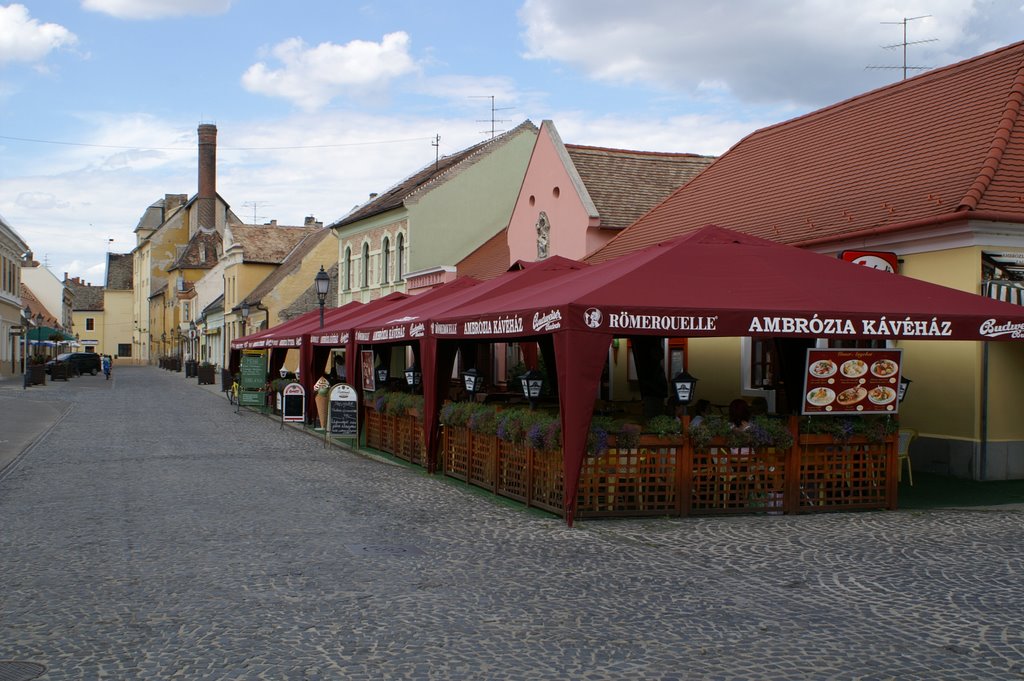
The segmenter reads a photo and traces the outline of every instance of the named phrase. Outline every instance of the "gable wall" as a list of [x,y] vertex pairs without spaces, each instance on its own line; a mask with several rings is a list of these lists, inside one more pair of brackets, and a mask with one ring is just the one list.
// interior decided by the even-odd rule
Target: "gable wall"
[[524,130],[495,150],[441,183],[408,205],[410,229],[409,260],[410,272],[445,265],[454,265],[507,226],[536,140],[535,132]]
[[546,212],[550,225],[549,255],[558,255],[579,260],[587,255],[591,246],[588,242],[587,229],[590,217],[580,198],[546,127],[542,126],[509,222],[508,241],[511,261],[537,261],[537,223],[540,212]]

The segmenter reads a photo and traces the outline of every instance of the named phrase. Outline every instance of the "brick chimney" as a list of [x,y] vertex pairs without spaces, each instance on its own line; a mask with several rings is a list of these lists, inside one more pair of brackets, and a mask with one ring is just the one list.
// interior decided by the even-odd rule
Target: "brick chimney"
[[198,226],[202,229],[216,229],[216,151],[217,129],[214,124],[199,124],[198,129],[198,192],[197,196]]

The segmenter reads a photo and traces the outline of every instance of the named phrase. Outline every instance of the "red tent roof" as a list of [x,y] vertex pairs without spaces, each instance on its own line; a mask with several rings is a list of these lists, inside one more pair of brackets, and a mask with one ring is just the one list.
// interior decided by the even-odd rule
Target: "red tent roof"
[[[300,347],[302,336],[320,327],[320,310],[316,309],[293,319],[271,328],[233,340],[232,349],[251,348],[261,349],[268,347]],[[336,308],[326,308],[324,312],[325,325],[357,311],[364,306],[361,302],[353,301]]]
[[[358,343],[401,342],[434,333],[428,321],[446,312],[477,301],[488,301],[502,293],[545,282],[555,281],[567,274],[589,268],[586,264],[559,256],[554,256],[541,261],[527,263],[519,262],[510,270],[498,277],[462,290],[455,290],[444,296],[436,296],[428,299],[423,296],[415,296],[406,307],[396,310],[389,310],[388,314],[380,315],[359,325],[356,332]],[[465,280],[457,279],[452,284]]]
[[618,335],[697,336],[764,336],[908,339],[1004,340],[1024,338],[1024,308],[969,293],[848,263],[831,257],[709,225],[699,231],[563,277],[465,305],[432,319],[439,336],[456,338],[529,336],[565,329]]
[[990,219],[1024,223],[1024,115],[1019,114],[1024,100],[1024,42],[1016,44],[890,85],[750,134],[693,179],[587,259],[600,262],[694,231],[711,222],[782,243],[805,244],[947,220]]

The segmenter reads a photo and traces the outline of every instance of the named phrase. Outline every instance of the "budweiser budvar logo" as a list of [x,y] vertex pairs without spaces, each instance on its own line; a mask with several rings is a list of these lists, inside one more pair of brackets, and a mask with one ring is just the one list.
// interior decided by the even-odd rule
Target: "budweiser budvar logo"
[[982,323],[979,329],[979,333],[987,337],[998,337],[1008,335],[1013,338],[1024,338],[1024,323],[1018,324],[1008,323],[1000,324],[994,319],[989,319]]
[[533,331],[549,331],[561,328],[561,314],[559,310],[553,310],[545,314],[535,313],[532,322]]
[[415,323],[410,325],[409,329],[409,333],[410,337],[423,337],[425,334],[425,324],[421,322],[419,323]]

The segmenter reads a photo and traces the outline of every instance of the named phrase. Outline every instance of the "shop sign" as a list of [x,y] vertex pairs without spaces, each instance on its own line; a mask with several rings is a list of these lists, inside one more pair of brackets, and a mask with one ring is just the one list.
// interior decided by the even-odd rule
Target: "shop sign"
[[517,315],[510,317],[502,317],[466,322],[463,325],[463,335],[506,335],[523,333],[524,327],[524,322],[521,316]]
[[808,349],[804,375],[804,396],[802,411],[803,415],[841,414],[894,414],[898,412],[898,397],[900,382],[902,349],[875,350],[845,349]]
[[700,316],[658,315],[635,313],[627,310],[623,310],[607,313],[597,308],[589,308],[584,313],[584,323],[590,328],[599,328],[606,323],[609,329],[626,330],[637,330],[711,332],[716,330],[719,317],[715,315]]
[[866,251],[857,250],[848,250],[840,252],[839,257],[844,261],[895,274],[898,270],[898,258],[896,254],[892,252]]
[[909,317],[902,319],[889,319],[884,316],[877,319],[867,319],[853,320],[846,318],[821,317],[817,314],[810,317],[752,317],[747,330],[749,334],[793,334],[820,337],[840,336],[894,338],[919,337],[928,337],[939,338],[953,336],[952,322],[933,317],[929,320],[916,320]]
[[337,437],[358,437],[358,395],[354,388],[346,384],[342,383],[332,387],[329,394],[329,409],[328,422],[330,435]]
[[290,383],[284,387],[282,394],[282,418],[284,422],[303,422],[305,413],[305,391],[303,387],[300,383]]
[[431,332],[435,335],[456,335],[458,332],[458,324],[454,323],[439,323],[431,322]]

